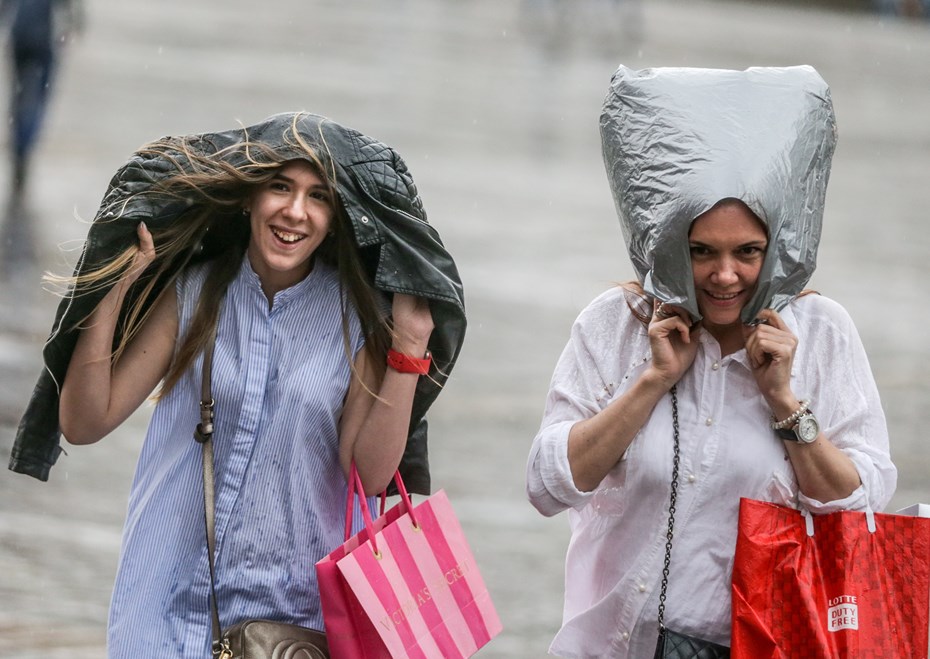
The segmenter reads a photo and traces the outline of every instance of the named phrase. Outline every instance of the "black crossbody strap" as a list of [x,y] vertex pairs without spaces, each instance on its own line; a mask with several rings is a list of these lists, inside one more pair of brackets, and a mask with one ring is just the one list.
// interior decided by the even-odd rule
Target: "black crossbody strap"
[[680,444],[677,393],[677,385],[670,389],[673,418],[674,443],[673,448],[673,465],[669,511],[666,548],[659,601],[658,616],[659,633],[664,631],[664,621],[665,605],[670,567],[671,554],[674,531],[674,517],[676,508],[680,458]]

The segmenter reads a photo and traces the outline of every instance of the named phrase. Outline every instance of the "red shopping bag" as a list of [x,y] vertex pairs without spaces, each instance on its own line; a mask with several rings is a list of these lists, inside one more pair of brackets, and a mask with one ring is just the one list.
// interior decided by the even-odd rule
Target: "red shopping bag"
[[[402,501],[373,521],[361,485],[353,465],[347,505],[346,542],[316,564],[326,633],[331,655],[339,659],[398,658],[406,657],[428,659],[470,657],[502,630],[502,626],[462,530],[445,494],[440,490],[413,508],[399,473],[395,477]],[[359,493],[366,528],[349,539],[349,532],[355,487]]]
[[740,503],[739,527],[732,583],[733,627],[731,656],[735,659],[926,659],[928,655],[928,617],[930,605],[930,519],[900,515],[853,512],[838,512],[813,517],[783,506],[743,498]]

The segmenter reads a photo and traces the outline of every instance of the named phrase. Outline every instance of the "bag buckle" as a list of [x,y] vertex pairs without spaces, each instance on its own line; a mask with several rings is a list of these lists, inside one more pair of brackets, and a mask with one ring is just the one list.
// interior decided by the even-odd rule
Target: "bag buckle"
[[223,638],[222,640],[213,644],[213,655],[215,659],[233,659],[233,653],[231,649],[227,638]]
[[200,405],[201,423],[197,424],[194,435],[195,440],[199,443],[205,443],[212,435],[214,430],[213,421],[213,409],[216,402],[211,398],[210,402],[201,401]]

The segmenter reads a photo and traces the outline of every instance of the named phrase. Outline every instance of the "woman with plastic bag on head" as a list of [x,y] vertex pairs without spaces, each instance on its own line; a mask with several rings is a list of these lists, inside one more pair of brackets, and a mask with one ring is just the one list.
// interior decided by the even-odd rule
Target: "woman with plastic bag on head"
[[[250,618],[324,629],[314,564],[344,540],[348,474],[353,463],[369,492],[382,492],[399,467],[411,491],[429,493],[424,415],[457,359],[465,329],[462,289],[455,265],[427,220],[415,185],[401,157],[385,144],[322,117],[300,113],[276,115],[257,125],[224,132],[158,140],[140,149],[111,181],[45,351],[46,366],[20,427],[9,467],[44,480],[60,452],[58,427],[72,444],[89,444],[107,436],[162,383],[134,478],[109,617],[108,650],[111,657],[204,657],[226,655],[218,631]],[[211,461],[194,438],[200,441],[216,450]]]
[[866,355],[850,317],[835,301],[802,290],[813,273],[836,127],[828,87],[811,67],[759,68],[737,71],[672,68],[634,71],[621,66],[614,76],[601,116],[602,151],[626,242],[639,281],[603,292],[578,316],[553,376],[542,423],[527,464],[527,491],[532,504],[546,516],[569,509],[572,536],[567,555],[563,624],[550,649],[558,656],[632,658],[663,656],[655,638],[660,628],[717,645],[700,656],[725,656],[730,634],[730,585],[740,496],[821,512],[884,508],[894,492],[897,473],[890,459],[886,424]]

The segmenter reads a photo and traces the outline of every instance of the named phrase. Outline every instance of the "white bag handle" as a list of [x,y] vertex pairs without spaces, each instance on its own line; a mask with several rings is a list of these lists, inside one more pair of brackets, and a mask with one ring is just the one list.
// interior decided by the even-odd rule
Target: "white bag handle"
[[[801,507],[801,513],[805,519],[807,537],[814,537],[814,527],[813,516],[806,507]],[[865,511],[867,526],[870,533],[875,533],[876,529],[876,524],[874,514],[871,507],[867,507]]]

